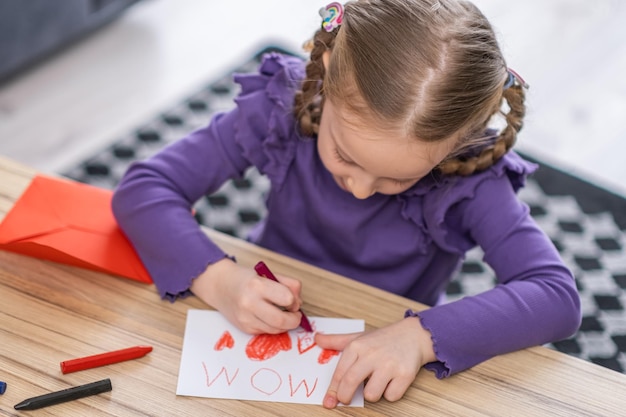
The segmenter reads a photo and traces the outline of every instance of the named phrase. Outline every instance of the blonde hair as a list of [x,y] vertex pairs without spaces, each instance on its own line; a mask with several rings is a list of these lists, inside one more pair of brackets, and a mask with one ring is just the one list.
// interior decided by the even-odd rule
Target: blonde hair
[[[306,66],[306,76],[295,98],[295,110],[302,133],[306,135],[317,134],[325,97],[341,104],[363,117],[372,118],[384,126],[404,126],[410,136],[430,143],[453,138],[458,142],[455,150],[437,167],[443,174],[467,175],[489,168],[514,145],[525,112],[523,87],[517,83],[508,89],[503,88],[509,74],[490,22],[471,2],[460,0],[361,0],[346,3],[342,25],[331,32],[319,29],[309,43],[310,58]],[[487,127],[493,116],[502,111],[503,101],[508,103],[508,112],[503,113],[507,124],[495,138],[486,136]],[[325,51],[332,51],[326,72],[322,58]]]

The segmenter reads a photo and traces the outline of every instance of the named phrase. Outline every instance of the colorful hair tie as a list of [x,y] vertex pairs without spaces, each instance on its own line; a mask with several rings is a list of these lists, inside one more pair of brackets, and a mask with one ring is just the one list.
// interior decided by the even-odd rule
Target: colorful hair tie
[[507,80],[504,85],[503,88],[505,90],[513,86],[515,84],[516,80],[518,84],[524,88],[528,90],[529,86],[521,76],[515,71],[510,68],[507,69],[508,76]]
[[342,4],[337,2],[333,2],[319,10],[319,13],[322,18],[322,27],[325,31],[330,32],[337,28],[341,25],[343,18],[344,10]]

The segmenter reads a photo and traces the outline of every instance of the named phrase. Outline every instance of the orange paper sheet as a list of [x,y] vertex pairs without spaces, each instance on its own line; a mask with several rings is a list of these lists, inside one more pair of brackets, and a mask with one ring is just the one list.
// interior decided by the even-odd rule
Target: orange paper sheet
[[119,228],[113,216],[111,208],[112,191],[68,180],[39,175],[35,177],[0,225],[0,249],[47,260],[111,274],[145,283],[153,283],[149,275],[131,244]]

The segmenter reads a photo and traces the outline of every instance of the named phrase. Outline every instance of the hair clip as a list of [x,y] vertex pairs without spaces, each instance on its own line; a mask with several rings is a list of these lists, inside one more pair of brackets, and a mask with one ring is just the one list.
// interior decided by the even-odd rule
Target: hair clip
[[319,10],[319,13],[322,18],[322,27],[325,31],[330,32],[337,28],[341,25],[343,18],[344,10],[342,4],[337,2],[333,2]]
[[526,89],[530,88],[529,87],[528,83],[526,83],[524,79],[515,71],[510,68],[507,68],[508,77],[503,87],[504,90],[508,89],[514,85],[516,81],[521,86]]

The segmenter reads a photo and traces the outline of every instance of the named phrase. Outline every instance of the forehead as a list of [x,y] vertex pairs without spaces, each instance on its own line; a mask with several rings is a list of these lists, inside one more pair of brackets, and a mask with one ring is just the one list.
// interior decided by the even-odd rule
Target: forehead
[[327,122],[329,133],[339,149],[353,162],[367,170],[373,175],[398,179],[421,178],[450,153],[451,149],[450,141],[434,142],[425,142],[411,136],[403,126],[396,127],[378,120],[374,117],[357,116],[343,107],[336,106],[327,99],[324,108],[323,123]]

